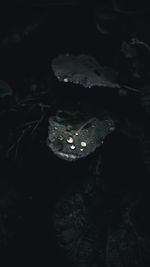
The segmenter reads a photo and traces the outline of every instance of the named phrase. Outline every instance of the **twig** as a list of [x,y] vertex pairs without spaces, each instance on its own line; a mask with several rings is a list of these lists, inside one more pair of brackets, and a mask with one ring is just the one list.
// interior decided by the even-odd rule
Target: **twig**
[[24,135],[25,131],[25,128],[22,132],[22,133],[14,144],[12,145],[11,146],[8,150],[6,154],[7,158],[8,157],[10,152],[15,148],[15,158],[16,160],[17,156],[19,144],[21,141]]
[[42,115],[40,119],[41,120],[38,120],[36,124],[31,133],[32,136],[36,130],[39,126],[39,125],[43,119],[44,117],[44,115]]
[[31,125],[39,122],[39,120],[35,120],[28,122],[24,123],[24,126],[30,126]]
[[93,117],[87,121],[82,125],[81,126],[75,133],[75,135],[80,133],[81,130],[88,124],[96,118],[94,117]]
[[138,93],[140,93],[140,90],[135,88],[130,87],[125,85],[123,85],[123,88],[128,89],[126,90],[132,91]]
[[40,99],[40,97],[25,97],[27,98],[23,99],[16,100],[16,104],[18,105],[21,104],[32,101]]

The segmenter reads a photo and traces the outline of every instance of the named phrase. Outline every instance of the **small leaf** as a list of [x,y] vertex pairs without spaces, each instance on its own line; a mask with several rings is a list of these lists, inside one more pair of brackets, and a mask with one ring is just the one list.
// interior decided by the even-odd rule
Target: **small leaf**
[[108,67],[102,67],[93,57],[86,55],[82,55],[76,56],[70,55],[66,54],[68,55],[61,55],[54,59],[53,58],[52,64],[52,68],[56,77],[57,77],[59,81],[70,82],[77,84],[83,85],[85,88],[89,87],[89,88],[94,86],[105,87],[116,88],[120,88],[120,84],[116,83],[117,73],[112,68]]
[[49,118],[48,140],[47,141],[48,146],[50,147],[54,154],[63,159],[69,161],[73,161],[87,156],[96,150],[96,148],[101,146],[104,142],[105,137],[113,131],[115,130],[115,124],[109,115],[104,115],[100,117],[91,117],[86,114],[82,114],[79,112],[64,112],[60,117],[59,112],[56,115]]

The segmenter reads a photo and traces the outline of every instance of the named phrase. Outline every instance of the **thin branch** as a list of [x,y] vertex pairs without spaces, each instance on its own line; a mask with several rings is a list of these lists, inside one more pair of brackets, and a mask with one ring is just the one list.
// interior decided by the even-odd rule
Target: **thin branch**
[[32,136],[36,130],[39,126],[44,117],[45,116],[41,116],[40,120],[38,120],[36,124],[31,133]]
[[94,117],[93,117],[87,121],[82,125],[81,126],[75,133],[75,135],[80,133],[81,130],[88,124],[96,118]]
[[124,85],[123,84],[123,88],[124,88],[130,91],[138,93],[141,93],[139,89],[134,88]]

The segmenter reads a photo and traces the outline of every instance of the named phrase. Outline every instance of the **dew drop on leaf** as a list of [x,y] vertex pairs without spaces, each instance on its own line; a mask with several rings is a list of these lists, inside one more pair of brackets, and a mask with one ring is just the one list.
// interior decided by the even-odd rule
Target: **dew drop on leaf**
[[86,142],[81,142],[81,146],[84,147],[86,147]]
[[70,136],[67,140],[68,143],[73,143],[73,138],[71,137]]
[[[87,156],[93,152],[99,147],[103,145],[105,137],[110,134],[115,130],[115,124],[112,118],[107,114],[95,117],[91,117],[91,115],[78,112],[65,111],[63,114],[63,120],[60,121],[58,111],[55,116],[51,116],[49,119],[48,135],[47,142],[48,146],[54,154],[62,159],[69,161],[73,161]],[[95,125],[95,127],[91,126]]]
[[73,145],[70,146],[71,149],[75,149],[75,146]]

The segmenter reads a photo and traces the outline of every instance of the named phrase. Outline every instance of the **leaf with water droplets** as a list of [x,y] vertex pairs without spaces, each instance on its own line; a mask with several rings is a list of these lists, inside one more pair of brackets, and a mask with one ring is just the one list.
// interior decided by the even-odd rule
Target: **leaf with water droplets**
[[66,111],[61,113],[61,117],[58,111],[56,115],[49,118],[49,125],[47,143],[50,148],[53,152],[57,156],[68,161],[73,161],[85,157],[94,152],[96,148],[102,145],[106,136],[115,130],[115,124],[113,120],[110,116],[106,114],[102,116],[92,117],[87,114],[82,114],[79,112],[68,112]]
[[68,55],[61,55],[56,58],[53,59],[52,64],[52,68],[56,77],[57,77],[59,81],[67,82],[71,82],[75,84],[79,84],[89,88],[94,86],[105,87],[116,88],[120,88],[120,85],[116,82],[117,78],[117,73],[112,68],[108,67],[102,67],[92,56],[84,55],[84,54],[77,56],[70,55],[66,54]]

